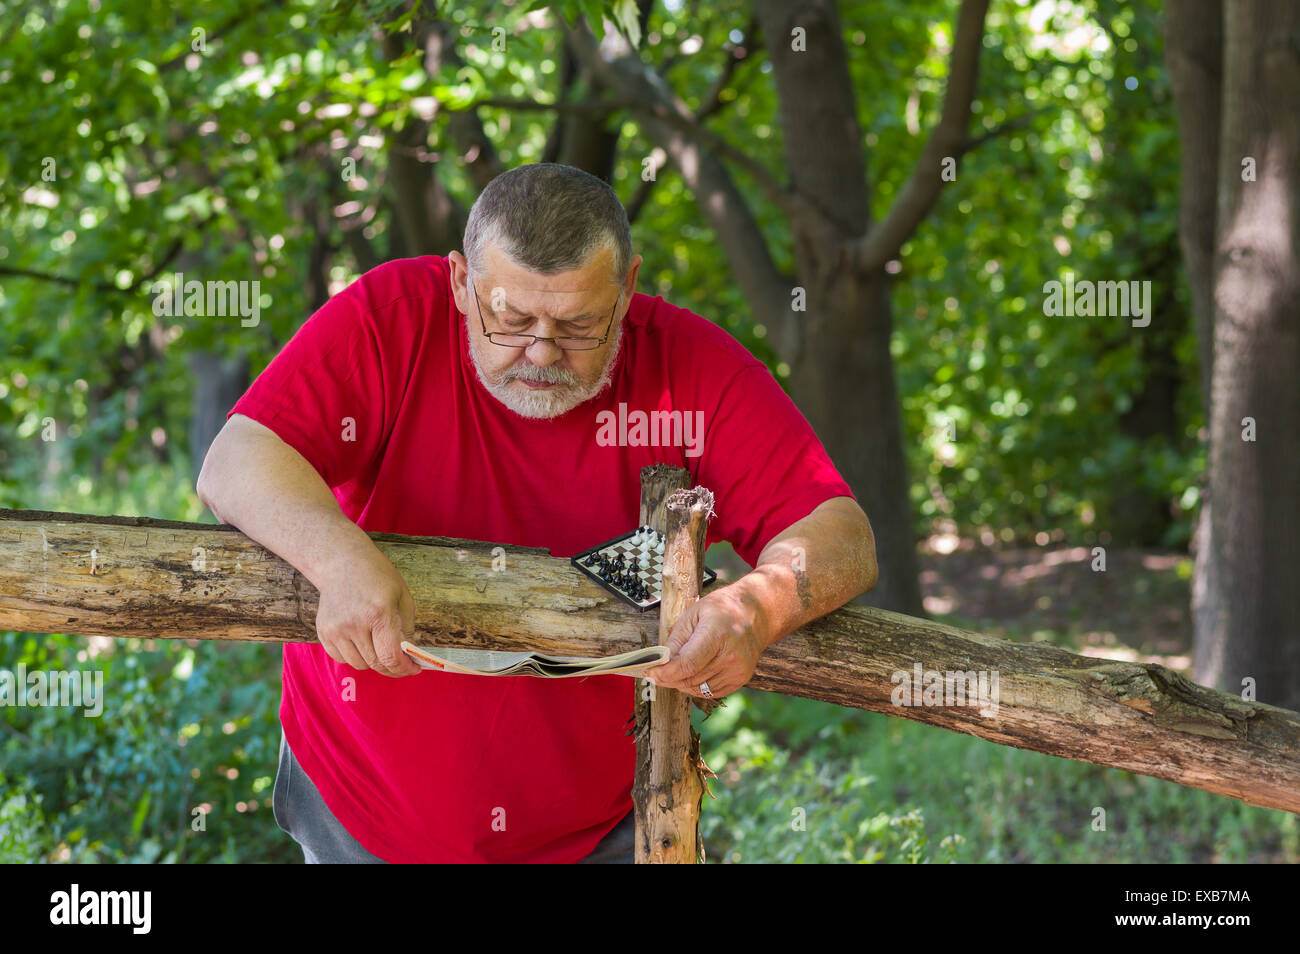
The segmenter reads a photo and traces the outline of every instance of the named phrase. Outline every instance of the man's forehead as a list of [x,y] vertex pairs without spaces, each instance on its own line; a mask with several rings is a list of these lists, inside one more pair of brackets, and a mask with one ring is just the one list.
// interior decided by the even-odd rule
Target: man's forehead
[[612,253],[607,249],[599,249],[582,268],[547,274],[531,271],[513,262],[492,245],[486,249],[484,279],[490,286],[500,286],[507,297],[521,295],[566,296],[571,300],[586,297],[602,297],[620,283],[612,279]]

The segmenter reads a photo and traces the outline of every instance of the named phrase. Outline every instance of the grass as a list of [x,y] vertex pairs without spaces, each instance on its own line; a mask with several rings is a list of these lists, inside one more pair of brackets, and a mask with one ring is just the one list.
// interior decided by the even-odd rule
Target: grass
[[710,862],[888,862],[1293,863],[1300,861],[1300,827],[1292,814],[1247,806],[1236,800],[1123,771],[1007,747],[899,718],[745,689],[700,726],[704,759],[720,776],[712,784],[716,800],[705,799],[701,829]]

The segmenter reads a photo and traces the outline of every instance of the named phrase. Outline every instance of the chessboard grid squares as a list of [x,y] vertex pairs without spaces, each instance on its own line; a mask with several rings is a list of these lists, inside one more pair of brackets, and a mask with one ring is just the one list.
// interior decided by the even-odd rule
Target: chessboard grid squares
[[[643,611],[658,605],[662,596],[662,554],[655,553],[655,545],[661,545],[664,538],[646,526],[635,529],[580,553],[571,558],[571,562],[596,582],[628,603]],[[636,577],[648,592],[644,599],[634,599],[629,593],[611,580],[605,580],[599,574],[600,566],[598,559],[603,554],[611,564],[621,556],[624,560],[624,573],[630,568],[630,558],[645,559],[636,571]],[[647,532],[651,533],[652,546],[646,549],[631,543],[632,538]],[[716,579],[716,574],[706,567],[704,581],[704,586]],[[591,566],[585,565],[588,559],[595,561]]]

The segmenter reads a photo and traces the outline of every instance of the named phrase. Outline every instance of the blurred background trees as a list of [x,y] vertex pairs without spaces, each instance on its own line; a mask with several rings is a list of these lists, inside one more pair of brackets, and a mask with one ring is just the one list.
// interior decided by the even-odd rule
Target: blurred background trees
[[[184,488],[195,456],[185,440],[198,397],[221,406],[229,393],[203,386],[212,378],[256,373],[325,297],[380,260],[458,248],[465,213],[479,188],[499,170],[526,161],[568,161],[609,176],[632,213],[645,294],[659,294],[724,325],[794,390],[792,352],[775,336],[790,320],[797,277],[815,305],[818,283],[801,277],[789,223],[730,153],[739,152],[789,183],[772,63],[751,4],[647,4],[637,55],[729,150],[696,150],[701,166],[723,167],[771,251],[776,301],[753,304],[691,187],[629,109],[568,51],[570,29],[554,11],[465,2],[422,17],[398,3],[214,4],[182,18],[164,4],[65,2],[6,5],[1,230],[4,355],[3,502],[38,507],[41,489],[124,486],[137,469],[170,465]],[[1200,399],[1187,295],[1177,277],[1178,139],[1163,66],[1157,4],[995,4],[984,22],[980,68],[956,179],[938,192],[932,212],[885,265],[914,538],[943,525],[1010,542],[1038,535],[1175,547],[1189,541],[1200,479]],[[842,3],[839,32],[813,39],[842,44],[870,183],[871,220],[886,218],[938,122],[954,44],[955,3]],[[1043,285],[1068,269],[1109,279],[1153,278],[1157,315],[1142,335],[1121,321],[1046,318],[1042,313]],[[264,308],[257,328],[226,317],[155,318],[152,289],[172,276],[261,281]],[[862,431],[883,413],[859,395],[807,382]],[[57,441],[39,440],[44,418],[54,418]]]

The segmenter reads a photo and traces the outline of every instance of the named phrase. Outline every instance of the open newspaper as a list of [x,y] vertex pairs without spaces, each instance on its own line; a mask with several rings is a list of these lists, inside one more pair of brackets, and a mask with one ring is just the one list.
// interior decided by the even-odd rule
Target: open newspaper
[[545,678],[557,678],[622,673],[650,668],[666,663],[671,652],[666,646],[655,646],[606,657],[562,657],[533,652],[513,652],[418,646],[404,640],[401,645],[404,652],[424,669],[490,676],[535,676]]

